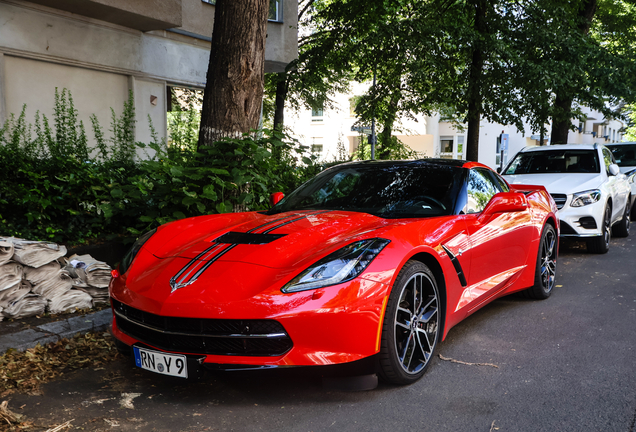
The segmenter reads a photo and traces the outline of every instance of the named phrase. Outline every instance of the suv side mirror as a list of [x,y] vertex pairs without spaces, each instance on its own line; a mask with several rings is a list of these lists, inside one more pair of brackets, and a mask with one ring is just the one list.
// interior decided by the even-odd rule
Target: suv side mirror
[[609,169],[609,171],[610,175],[615,176],[616,176],[620,173],[620,169],[618,165],[616,164],[610,164]]

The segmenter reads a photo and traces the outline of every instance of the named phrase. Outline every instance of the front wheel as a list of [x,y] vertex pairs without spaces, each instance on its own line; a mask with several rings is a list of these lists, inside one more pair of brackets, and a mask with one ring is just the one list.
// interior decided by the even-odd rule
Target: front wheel
[[630,196],[626,204],[624,213],[622,219],[614,226],[613,233],[616,237],[628,237],[630,228],[630,208],[631,198]]
[[608,252],[610,243],[611,235],[611,207],[608,202],[605,208],[603,220],[602,225],[602,231],[601,236],[596,237],[588,240],[587,244],[588,252],[593,253],[600,254],[604,254]]
[[534,286],[522,292],[528,297],[535,299],[545,299],[549,297],[555,285],[557,256],[557,244],[558,240],[555,229],[549,224],[546,224],[543,230],[537,256]]
[[427,266],[418,261],[408,261],[401,270],[392,289],[388,302],[383,324],[380,354],[380,376],[387,382],[394,384],[409,384],[418,380],[424,373],[432,358],[441,334],[442,314],[439,291],[434,275]]

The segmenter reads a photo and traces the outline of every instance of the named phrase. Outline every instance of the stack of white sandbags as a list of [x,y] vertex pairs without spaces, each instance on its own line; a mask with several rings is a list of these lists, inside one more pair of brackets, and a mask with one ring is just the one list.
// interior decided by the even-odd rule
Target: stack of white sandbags
[[89,255],[74,255],[69,258],[66,268],[73,277],[73,286],[90,294],[95,303],[109,301],[108,292],[108,287],[111,277],[111,267],[104,262],[96,260]]
[[42,314],[47,310],[51,313],[60,313],[69,310],[91,308],[94,302],[108,302],[107,286],[110,279],[110,267],[105,263],[95,260],[89,255],[78,256],[74,255],[70,260],[65,258],[66,248],[55,243],[31,241],[15,238],[0,237],[0,320],[4,318],[21,318]]

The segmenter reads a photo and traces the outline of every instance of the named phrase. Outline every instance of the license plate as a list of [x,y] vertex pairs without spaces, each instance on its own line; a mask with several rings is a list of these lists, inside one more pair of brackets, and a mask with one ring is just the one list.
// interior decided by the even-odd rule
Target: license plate
[[138,347],[133,347],[136,366],[146,370],[165,375],[187,378],[187,360],[185,355],[173,354],[150,350]]

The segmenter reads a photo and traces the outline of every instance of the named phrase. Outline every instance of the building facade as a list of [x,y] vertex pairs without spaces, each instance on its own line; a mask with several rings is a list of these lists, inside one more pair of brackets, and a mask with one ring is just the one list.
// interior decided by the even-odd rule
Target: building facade
[[[287,112],[285,116],[287,124],[299,140],[322,159],[328,161],[338,157],[339,149],[344,148],[349,155],[353,154],[364,135],[370,133],[368,129],[363,130],[356,126],[355,106],[356,94],[364,94],[366,86],[357,84],[350,95],[337,95],[333,98],[334,107],[327,109],[302,110],[298,112]],[[419,116],[401,121],[395,126],[393,135],[409,146],[421,157],[434,157],[464,159],[466,155],[466,129],[443,119],[438,115],[431,116]],[[495,124],[483,121],[480,126],[479,147],[479,161],[491,167],[495,168],[508,161],[521,149],[528,146],[537,146],[540,142],[540,135],[531,132],[529,125],[521,132],[515,126]],[[582,107],[582,111],[586,116],[586,121],[573,120],[573,126],[577,130],[569,132],[568,143],[598,143],[603,144],[622,141],[622,131],[624,125],[620,120],[605,119],[602,114]],[[549,144],[549,123],[546,127],[545,144]]]
[[[215,9],[214,0],[34,0],[30,2],[18,0],[0,0],[0,122],[4,122],[12,113],[18,115],[26,103],[28,121],[33,121],[36,110],[50,118],[53,114],[55,89],[69,89],[80,118],[89,130],[91,114],[95,114],[106,131],[110,123],[111,107],[119,115],[131,91],[137,118],[136,141],[150,142],[149,116],[161,139],[166,137],[166,114],[170,86],[201,89],[205,86]],[[297,56],[297,2],[290,0],[271,0],[265,57],[267,72],[283,71],[286,65]]]

